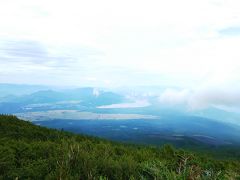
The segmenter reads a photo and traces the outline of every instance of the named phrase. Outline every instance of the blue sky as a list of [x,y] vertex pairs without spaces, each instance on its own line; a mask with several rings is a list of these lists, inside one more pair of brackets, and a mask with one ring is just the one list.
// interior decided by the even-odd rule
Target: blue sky
[[[238,106],[240,83],[240,50],[240,2],[236,0],[203,0],[199,1],[189,0],[171,0],[167,1],[159,0],[150,0],[146,1],[136,0],[124,0],[120,1],[108,0],[91,0],[87,1],[75,0],[9,0],[0,2],[0,83],[14,83],[77,86],[97,86],[110,87],[144,85],[151,85],[170,87],[181,87],[181,91],[170,90],[166,91],[166,97],[170,95],[180,102],[190,102],[194,99],[206,97],[206,102],[197,103],[197,106],[204,106],[211,99],[211,103]],[[218,93],[212,95],[213,91]],[[162,96],[162,100],[167,99]]]

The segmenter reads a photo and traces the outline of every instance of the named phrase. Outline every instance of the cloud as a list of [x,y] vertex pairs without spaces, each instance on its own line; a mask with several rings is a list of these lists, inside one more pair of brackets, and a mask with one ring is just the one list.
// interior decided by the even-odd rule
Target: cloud
[[4,56],[8,61],[17,62],[23,63],[24,61],[29,62],[37,63],[42,63],[48,61],[49,61],[50,57],[49,56],[46,48],[40,43],[36,41],[24,40],[19,41],[15,40],[9,40],[7,41],[3,41],[1,42],[0,51],[1,56]]
[[96,98],[97,97],[100,95],[100,91],[98,89],[94,88],[93,90],[93,94]]
[[159,100],[162,103],[166,105],[174,106],[176,105],[185,106],[190,110],[204,109],[207,108],[217,106],[228,107],[235,108],[240,107],[240,89],[222,88],[223,89],[217,88],[213,88],[207,87],[209,88],[193,90],[183,89],[184,90],[168,89],[166,90],[160,95]]
[[240,34],[240,26],[236,26],[234,27],[230,27],[223,29],[219,30],[219,32],[221,35],[234,36],[239,36]]
[[54,62],[58,61],[60,65],[61,64],[64,64],[64,60],[70,63],[73,61],[77,61],[77,59],[83,58],[87,58],[91,56],[101,56],[104,54],[103,53],[99,51],[92,48],[86,47],[79,47],[73,46],[75,47],[53,45],[55,46],[52,47],[51,45],[38,41],[34,40],[22,39],[19,40],[17,39],[13,39],[15,40],[3,38],[5,39],[1,39],[0,48],[0,56],[3,57],[9,61],[18,62],[25,62],[23,61],[39,64],[49,62]]
[[190,109],[197,109],[206,108],[210,106],[217,106],[236,107],[240,107],[240,89],[208,89],[200,91],[194,93],[189,97],[188,101],[188,105]]
[[[60,85],[59,82],[63,85],[71,85],[76,84],[80,81],[86,79],[85,76],[91,76],[88,74],[92,71],[96,71],[96,66],[101,62],[101,58],[105,55],[100,51],[90,47],[74,46],[64,45],[66,46],[58,45],[53,45],[45,43],[40,41],[29,39],[22,39],[2,38],[0,41],[0,82],[13,83],[17,83],[52,84]],[[68,80],[73,76],[71,81]],[[59,81],[60,78],[63,81]],[[78,82],[75,81],[78,79]]]
[[[220,81],[230,81],[236,84],[239,80],[240,58],[239,48],[240,44],[240,37],[225,35],[237,33],[240,21],[239,0],[204,0],[200,1],[184,0],[180,1],[176,0],[163,1],[155,0],[146,1],[130,0],[124,0],[117,2],[109,0],[97,1],[98,0],[82,1],[74,0],[50,1],[46,0],[38,1],[24,0],[20,1],[14,0],[0,2],[0,42],[4,39],[13,41],[5,43],[0,53],[0,82],[13,82],[31,83],[37,81],[44,84],[76,84],[97,86],[103,84],[107,86],[114,84],[119,86],[140,85],[164,85],[169,87],[178,86],[188,89],[194,88],[195,84],[216,83]],[[86,77],[97,77],[97,82]]]
[[159,98],[159,101],[164,104],[173,105],[186,104],[190,95],[190,94],[189,90],[183,89],[185,90],[182,90],[168,89],[164,91]]

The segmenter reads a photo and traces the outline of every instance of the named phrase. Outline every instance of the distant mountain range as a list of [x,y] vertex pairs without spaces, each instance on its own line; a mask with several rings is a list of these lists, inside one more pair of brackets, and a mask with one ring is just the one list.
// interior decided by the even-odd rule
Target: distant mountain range
[[[189,111],[183,106],[170,106],[159,103],[157,94],[152,94],[144,93],[144,90],[150,90],[153,88],[144,88],[138,91],[140,94],[132,94],[132,91],[128,92],[122,92],[103,90],[97,88],[91,87],[72,89],[57,89],[38,86],[0,84],[2,94],[0,97],[0,113],[5,114],[14,114],[23,119],[32,121],[43,126],[51,127],[86,134],[99,136],[115,140],[137,143],[161,144],[170,142],[178,146],[204,144],[212,146],[225,145],[232,145],[239,144],[240,134],[240,114],[213,107],[201,110]],[[139,105],[140,101],[144,106]],[[158,91],[154,88],[154,92]]]
[[[21,95],[18,93],[13,92],[13,90],[9,92],[14,94],[9,94],[0,98],[0,113],[12,113],[16,112],[25,111],[24,107],[28,105],[37,104],[47,104],[63,102],[67,102],[70,104],[73,102],[78,102],[82,105],[80,106],[93,107],[105,105],[110,105],[116,103],[121,103],[126,101],[125,96],[111,92],[101,91],[94,88],[77,88],[79,89],[63,90],[42,90],[34,92],[29,94],[24,94],[28,91],[21,91],[25,93]],[[8,86],[6,85],[7,88],[13,88],[13,85]],[[21,88],[25,88],[28,89],[28,86],[21,86]]]

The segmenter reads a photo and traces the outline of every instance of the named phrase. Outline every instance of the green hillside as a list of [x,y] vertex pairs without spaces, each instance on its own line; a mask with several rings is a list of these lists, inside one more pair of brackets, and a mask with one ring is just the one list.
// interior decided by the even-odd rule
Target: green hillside
[[109,179],[171,179],[222,179],[240,179],[240,160],[219,160],[209,157],[204,154],[201,155],[179,149],[174,149],[171,145],[166,145],[160,148],[130,145],[111,142],[102,139],[69,133],[36,126],[31,123],[20,120],[13,116],[0,115],[0,179],[57,179],[61,180],[82,179],[100,180]]

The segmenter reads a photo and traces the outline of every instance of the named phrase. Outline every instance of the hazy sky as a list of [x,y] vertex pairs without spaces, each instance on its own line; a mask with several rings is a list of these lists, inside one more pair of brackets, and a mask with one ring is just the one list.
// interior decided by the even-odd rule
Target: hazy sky
[[154,85],[170,87],[177,86],[190,91],[219,89],[225,92],[234,92],[240,89],[240,0],[164,0],[144,0],[123,0],[119,1],[109,0],[84,0],[9,0],[0,2],[0,82],[34,84],[68,85],[87,86],[104,86],[108,87],[138,85]]

